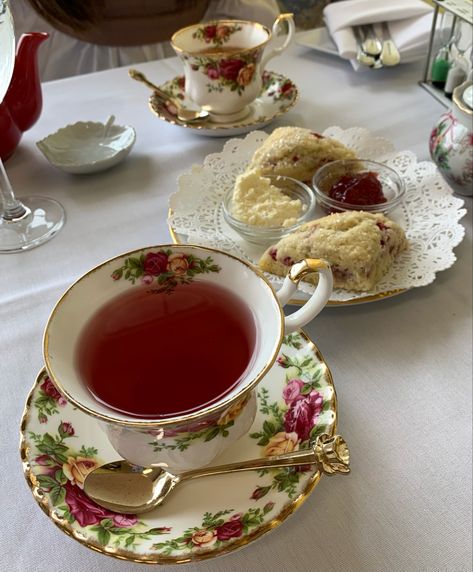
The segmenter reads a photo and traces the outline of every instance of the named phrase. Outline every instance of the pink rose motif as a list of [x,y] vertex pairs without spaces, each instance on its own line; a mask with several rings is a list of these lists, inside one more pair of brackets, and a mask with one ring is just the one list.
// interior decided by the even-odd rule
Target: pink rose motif
[[207,43],[209,42],[216,37],[217,33],[217,26],[215,25],[204,26],[203,32],[204,38]]
[[214,80],[218,79],[220,76],[219,71],[217,68],[213,67],[208,67],[206,71],[207,75],[209,79]]
[[286,404],[290,404],[301,395],[301,390],[304,385],[303,381],[299,379],[292,379],[285,387],[282,394]]
[[74,429],[71,423],[69,422],[62,422],[60,425],[58,430],[60,435],[63,437],[69,436],[73,436],[75,433]]
[[67,403],[66,399],[62,396],[53,384],[49,377],[46,377],[44,381],[40,387],[43,391],[45,393],[50,397],[54,399],[60,406],[65,406]]
[[234,516],[226,522],[216,528],[215,532],[216,532],[218,540],[223,541],[232,538],[241,537],[243,530],[243,525],[240,514]]
[[310,432],[315,425],[323,407],[323,398],[321,394],[315,390],[306,395],[301,395],[290,403],[290,407],[284,417],[284,427],[287,432],[295,432],[303,442],[309,438]]
[[162,252],[152,253],[154,252],[150,252],[146,254],[144,262],[144,273],[152,276],[156,276],[166,271],[168,260],[168,258],[166,254]]
[[124,527],[129,527],[133,526],[138,522],[138,518],[134,515],[123,515],[109,511],[97,505],[87,497],[85,493],[78,487],[68,483],[65,487],[66,491],[65,500],[71,514],[82,527],[97,524],[104,518],[110,518],[114,522],[115,526]]
[[152,278],[154,277],[149,274],[146,274],[141,277],[141,281],[143,284],[148,285],[152,284],[152,283],[154,279]]
[[228,59],[224,59],[219,62],[219,67],[220,75],[225,79],[232,81],[236,81],[238,77],[239,71],[245,66],[245,62],[243,60],[230,58]]

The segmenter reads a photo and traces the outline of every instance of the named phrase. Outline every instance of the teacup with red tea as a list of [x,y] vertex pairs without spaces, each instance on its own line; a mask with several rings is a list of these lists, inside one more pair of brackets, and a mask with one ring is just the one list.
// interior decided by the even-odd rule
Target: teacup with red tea
[[[126,253],[105,262],[78,279],[64,294],[54,308],[45,329],[43,349],[47,370],[58,390],[78,408],[100,422],[116,452],[129,461],[144,466],[163,464],[176,471],[194,468],[208,464],[225,448],[249,430],[256,412],[255,387],[276,359],[284,334],[296,330],[316,316],[325,305],[331,295],[332,279],[330,268],[324,261],[307,260],[295,265],[278,294],[260,272],[242,260],[218,250],[189,245],[161,245]],[[289,317],[284,317],[282,305],[290,299],[303,275],[313,270],[319,274],[318,286],[309,301]]]
[[[186,96],[202,108],[210,112],[211,120],[218,123],[225,123],[240,120],[250,113],[249,106],[262,92],[262,75],[268,60],[284,51],[290,43],[294,35],[295,27],[292,14],[281,14],[275,21],[271,31],[263,25],[256,22],[240,20],[221,20],[197,24],[180,29],[172,35],[171,44],[184,66]],[[282,42],[273,39],[280,36],[284,38]]]

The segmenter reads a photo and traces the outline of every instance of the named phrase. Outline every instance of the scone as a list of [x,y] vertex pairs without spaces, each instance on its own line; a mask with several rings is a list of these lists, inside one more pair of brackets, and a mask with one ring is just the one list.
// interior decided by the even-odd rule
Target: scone
[[325,137],[306,128],[294,127],[282,127],[275,129],[272,133],[255,152],[251,160],[248,170],[257,170],[263,175],[285,175],[303,181],[311,181],[314,174],[323,164],[341,159],[357,159],[354,152],[341,143],[333,139]]
[[[374,214],[361,211],[349,211],[349,212],[337,213],[306,223],[290,234],[284,237],[276,244],[268,248],[259,261],[260,269],[281,276],[286,276],[292,264],[306,258],[321,258],[327,260],[331,265],[334,281],[334,287],[357,291],[370,291],[390,268],[396,256],[407,248],[408,244],[405,234],[400,226],[382,214]],[[309,275],[307,280],[313,282],[317,280],[317,275]]]

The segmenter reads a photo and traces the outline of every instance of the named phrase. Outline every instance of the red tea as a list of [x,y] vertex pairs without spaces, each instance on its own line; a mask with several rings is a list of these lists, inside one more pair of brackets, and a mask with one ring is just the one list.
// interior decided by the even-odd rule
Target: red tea
[[91,317],[80,336],[76,356],[78,370],[87,387],[96,399],[109,407],[124,413],[139,417],[158,418],[193,410],[216,401],[235,387],[251,360],[256,344],[256,331],[254,318],[249,308],[236,296],[228,290],[205,281],[195,281],[189,284],[179,285],[169,294],[153,291],[146,287],[136,286],[108,302]]

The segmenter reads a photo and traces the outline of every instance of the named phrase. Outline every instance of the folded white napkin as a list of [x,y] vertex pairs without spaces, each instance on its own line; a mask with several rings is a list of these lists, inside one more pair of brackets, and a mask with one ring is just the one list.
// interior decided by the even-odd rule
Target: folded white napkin
[[324,10],[324,19],[329,32],[337,46],[339,53],[342,58],[350,60],[355,70],[361,66],[356,61],[357,43],[352,27],[364,24],[374,24],[375,32],[382,38],[381,22],[387,22],[390,34],[401,55],[401,63],[407,63],[426,57],[428,44],[432,25],[433,8],[421,0],[398,0],[394,1],[386,0],[345,0],[327,5]]

